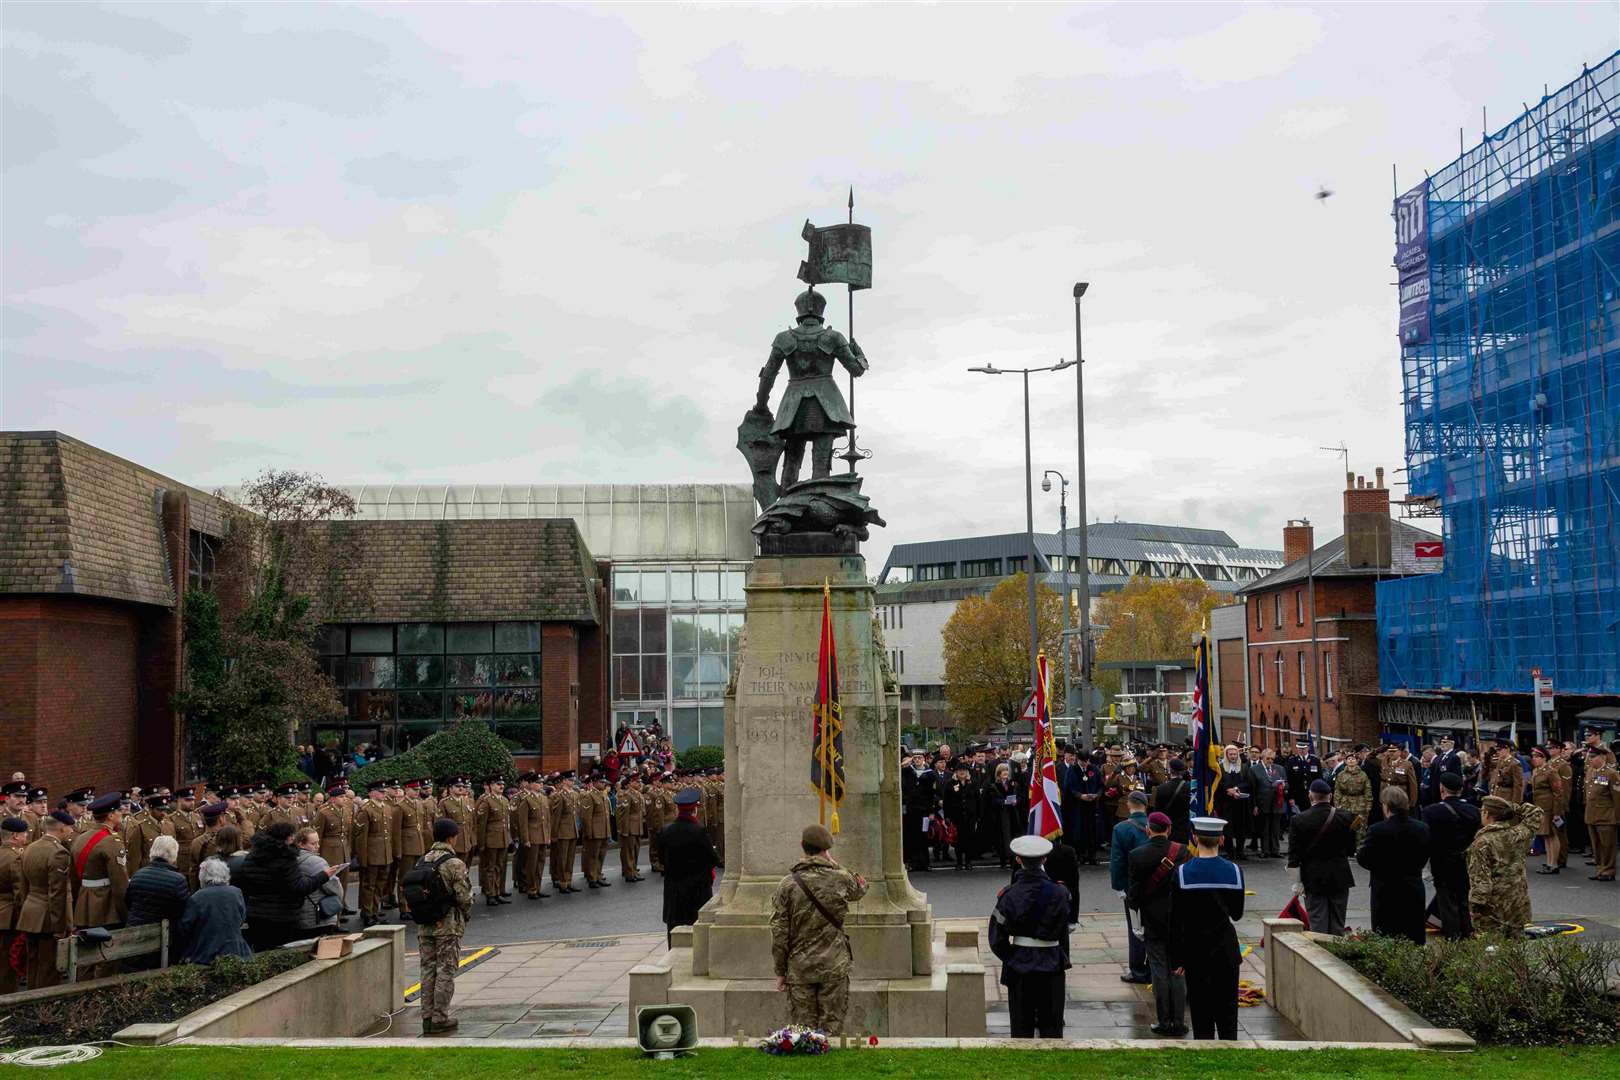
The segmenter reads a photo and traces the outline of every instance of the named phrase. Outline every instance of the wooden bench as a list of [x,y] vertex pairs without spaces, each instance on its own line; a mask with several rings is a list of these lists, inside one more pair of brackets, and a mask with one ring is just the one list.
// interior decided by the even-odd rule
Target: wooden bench
[[153,954],[159,955],[159,970],[169,967],[170,927],[168,920],[155,924],[110,930],[111,940],[101,945],[81,942],[76,932],[57,942],[56,966],[69,983],[78,982],[78,968]]

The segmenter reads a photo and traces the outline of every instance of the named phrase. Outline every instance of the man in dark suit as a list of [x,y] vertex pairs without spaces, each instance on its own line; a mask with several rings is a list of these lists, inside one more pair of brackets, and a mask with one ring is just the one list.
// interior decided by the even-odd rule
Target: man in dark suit
[[903,854],[909,869],[916,871],[930,870],[928,833],[924,830],[939,801],[934,772],[927,765],[925,753],[918,749],[911,756],[910,763],[901,769],[903,816]]
[[1307,738],[1296,741],[1294,752],[1283,762],[1288,778],[1288,798],[1290,805],[1290,814],[1296,814],[1309,807],[1308,788],[1313,781],[1324,778],[1321,760],[1309,752],[1311,744]]
[[1439,739],[1436,753],[1430,764],[1423,801],[1425,805],[1437,803],[1441,800],[1441,780],[1447,774],[1454,774],[1460,778],[1462,771],[1461,759],[1455,747],[1454,738],[1448,734],[1442,734]]
[[1153,793],[1153,809],[1163,813],[1170,819],[1169,838],[1184,846],[1190,842],[1190,788],[1185,775],[1185,763],[1180,757],[1170,759],[1168,763],[1169,779],[1156,787]]
[[1312,807],[1294,817],[1290,825],[1287,865],[1294,882],[1294,891],[1302,895],[1311,930],[1336,935],[1344,934],[1349,891],[1355,884],[1349,860],[1356,852],[1356,836],[1352,815],[1332,805],[1332,787],[1324,780],[1316,780],[1307,788]]
[[1472,935],[1472,924],[1468,900],[1468,875],[1465,854],[1481,825],[1479,810],[1460,797],[1465,782],[1459,773],[1450,772],[1439,775],[1440,800],[1422,809],[1422,818],[1430,832],[1430,867],[1435,887],[1434,909],[1440,923],[1442,934],[1451,939],[1463,939]]
[[676,821],[664,827],[660,834],[660,843],[665,865],[663,916],[668,939],[675,927],[695,924],[699,911],[712,895],[713,872],[720,864],[720,859],[704,826],[697,823],[697,808],[704,796],[697,787],[689,787],[679,791],[674,800],[678,815]]

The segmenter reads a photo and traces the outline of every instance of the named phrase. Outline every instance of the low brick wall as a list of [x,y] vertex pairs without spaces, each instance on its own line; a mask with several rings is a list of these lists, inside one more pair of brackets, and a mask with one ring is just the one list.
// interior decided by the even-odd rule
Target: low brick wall
[[385,1015],[401,1007],[404,984],[404,926],[379,924],[366,930],[349,955],[335,960],[314,960],[170,1022],[132,1025],[114,1034],[115,1041],[139,1045],[160,1045],[181,1039],[300,1038],[357,1036],[369,1030]]
[[1452,1050],[1473,1049],[1475,1040],[1458,1029],[1438,1029],[1321,945],[1329,936],[1306,932],[1298,919],[1262,919],[1267,992],[1272,1004],[1308,1040],[1322,1042],[1391,1043]]

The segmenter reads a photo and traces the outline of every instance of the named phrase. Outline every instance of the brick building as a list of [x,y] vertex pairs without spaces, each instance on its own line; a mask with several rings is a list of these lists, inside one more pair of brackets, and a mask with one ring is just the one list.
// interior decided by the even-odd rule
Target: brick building
[[[56,793],[81,783],[103,788],[172,782],[185,775],[185,732],[171,703],[182,677],[182,628],[186,589],[211,587],[215,555],[226,533],[227,506],[216,497],[56,432],[0,432],[0,771],[21,770]],[[362,520],[353,522],[372,589],[366,610],[336,611],[319,644],[322,665],[337,684],[349,712],[343,723],[294,733],[300,739],[352,745],[363,740],[395,753],[458,717],[482,718],[513,745],[518,760],[554,768],[575,766],[582,745],[605,742],[608,734],[610,566],[593,558],[573,518],[528,517],[502,520],[432,521]]]
[[1323,753],[1349,742],[1372,742],[1380,737],[1376,586],[1379,581],[1438,572],[1441,562],[1434,535],[1391,518],[1389,496],[1380,467],[1372,484],[1353,474],[1347,475],[1342,536],[1318,548],[1314,544],[1314,529],[1309,521],[1290,521],[1284,529],[1284,567],[1237,591],[1244,604],[1251,742],[1283,748],[1307,730],[1314,730]]

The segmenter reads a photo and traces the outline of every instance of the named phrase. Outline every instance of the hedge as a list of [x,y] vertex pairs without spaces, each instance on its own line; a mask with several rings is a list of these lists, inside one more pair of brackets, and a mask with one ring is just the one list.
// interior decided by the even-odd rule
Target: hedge
[[1620,1039],[1620,1003],[1607,995],[1606,970],[1620,959],[1620,948],[1609,942],[1583,942],[1571,936],[1532,939],[1485,936],[1460,941],[1436,940],[1422,947],[1404,939],[1355,935],[1325,943],[1327,948],[1438,1027],[1459,1027],[1481,1043],[1509,1045],[1583,1044],[1612,1043]]
[[683,769],[711,768],[724,766],[724,748],[719,746],[699,745],[676,753],[676,767]]
[[516,776],[512,754],[506,745],[483,721],[462,719],[453,726],[427,738],[401,754],[369,764],[352,775],[349,782],[359,788],[372,779],[396,780],[403,781],[424,776],[436,782],[451,776],[465,776],[471,778],[476,788],[485,776],[499,774],[511,782]]

